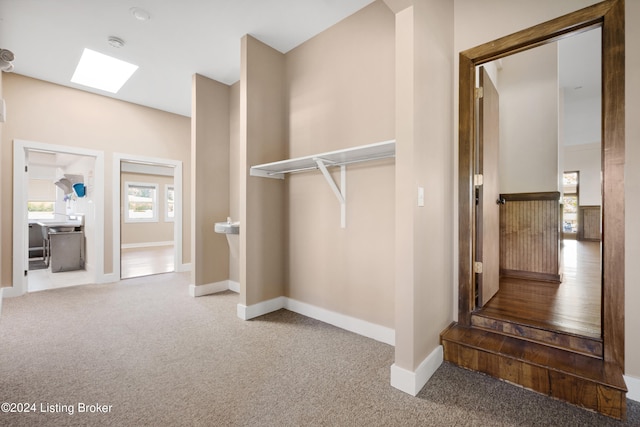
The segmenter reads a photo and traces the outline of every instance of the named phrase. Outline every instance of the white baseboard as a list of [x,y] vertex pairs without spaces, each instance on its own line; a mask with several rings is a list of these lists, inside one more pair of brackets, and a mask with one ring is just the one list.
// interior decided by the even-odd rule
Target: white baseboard
[[238,317],[244,320],[249,320],[272,312],[276,311],[285,307],[286,301],[286,297],[279,297],[272,299],[248,306],[241,304],[237,304],[237,313]]
[[415,372],[410,371],[400,367],[395,364],[391,365],[391,385],[400,390],[413,396],[416,396],[443,362],[443,348],[439,344],[427,357],[419,366]]
[[395,344],[395,330],[359,319],[305,303],[287,297],[284,308],[297,313],[335,326],[360,335],[394,346]]
[[179,270],[175,270],[178,272],[187,272],[191,271],[191,263],[182,263]]
[[232,292],[240,293],[240,283],[235,281],[229,280],[229,290],[234,291]]
[[22,291],[22,289],[14,285],[15,286],[8,287],[4,287],[0,288],[2,291],[3,298],[11,298],[21,296],[25,294],[26,293]]
[[225,291],[229,289],[229,281],[227,280],[217,282],[203,285],[197,285],[191,284],[189,286],[189,295],[193,297],[197,297],[212,294],[221,292]]
[[635,401],[640,403],[640,378],[637,378],[625,375],[624,378],[628,391],[626,395],[627,398]]
[[0,287],[0,317],[1,319],[2,308],[3,296],[3,292],[4,288],[2,287]]
[[109,274],[104,274],[96,276],[96,283],[99,284],[114,283],[118,281],[117,277],[115,273],[107,273]]
[[142,248],[155,247],[168,246],[172,246],[174,245],[174,241],[162,241],[158,242],[151,242],[139,243],[121,244],[121,249],[131,249]]
[[239,318],[247,320],[273,312],[283,308],[288,310],[335,326],[360,335],[394,346],[395,344],[395,332],[393,329],[378,325],[359,319],[305,303],[286,297],[280,297],[249,306],[238,304],[237,309],[237,314]]

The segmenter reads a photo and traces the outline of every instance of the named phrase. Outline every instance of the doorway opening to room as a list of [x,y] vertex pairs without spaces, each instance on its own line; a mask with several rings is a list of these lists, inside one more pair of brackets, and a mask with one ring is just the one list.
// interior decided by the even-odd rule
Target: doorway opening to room
[[135,156],[116,155],[114,166],[114,178],[117,170],[117,196],[118,208],[117,240],[114,244],[114,259],[120,279],[126,279],[178,271],[182,271],[182,197],[181,192],[182,170],[181,163],[164,159],[154,159]]
[[[625,419],[627,389],[624,380],[624,145],[624,1],[608,0],[466,50],[459,54],[459,248],[458,321],[441,333],[445,360],[599,412],[617,419]],[[561,194],[562,171],[580,170],[580,197],[577,240],[580,236],[582,205],[598,205],[595,246],[598,250],[593,264],[596,273],[585,279],[576,275],[572,286],[567,286],[567,267],[563,272]],[[500,119],[490,123],[499,137],[499,191],[487,186],[487,173],[498,173],[491,168],[485,170],[477,136],[485,122],[477,116],[477,106],[487,94],[486,87],[478,88],[478,69],[491,64],[504,74],[498,79]],[[574,57],[566,62],[572,69],[598,74],[595,86],[579,84],[563,87],[557,76],[563,65],[552,65],[561,57],[553,44],[579,41],[592,36],[602,46],[594,49],[600,65],[584,67]],[[566,324],[578,325],[572,317],[575,313],[586,313],[585,308],[595,315],[596,330],[566,331]],[[528,93],[524,98],[512,99],[506,87],[523,75],[505,76],[510,70],[530,75],[533,79],[514,88],[513,95]],[[505,298],[505,279],[512,281],[511,292],[514,297],[492,316],[486,316],[489,306]],[[483,219],[499,218],[498,233],[490,232],[476,219],[479,213]],[[485,268],[486,254],[495,261],[495,245],[499,253],[499,269]],[[573,123],[567,115],[567,104],[584,108],[575,110],[577,120]],[[591,302],[583,299],[587,287],[598,293]],[[577,124],[574,141],[569,141],[566,132],[572,124]],[[544,323],[532,320],[534,311],[543,315]],[[574,288],[570,298],[556,298],[570,288]],[[584,120],[584,113],[598,112],[594,120]],[[528,64],[523,54],[540,55]],[[519,124],[502,130],[503,120]],[[595,139],[581,130],[596,129]],[[592,203],[588,201],[590,181],[593,185]],[[588,101],[594,93],[601,98],[593,103]],[[566,163],[580,160],[584,167]],[[602,391],[604,398],[593,398]]]
[[[475,277],[475,317],[479,323],[493,323],[497,320],[512,322],[530,330],[530,335],[566,334],[579,337],[572,340],[602,356],[600,225],[600,177],[601,122],[600,29],[593,29],[563,40],[505,57],[478,67],[478,81],[483,93],[477,100],[477,117],[476,174],[483,177],[476,185],[476,259],[481,267]],[[590,222],[597,232],[586,230],[583,218],[586,212]],[[582,186],[586,191],[584,200],[590,200],[595,206],[582,206]],[[585,232],[594,234],[593,240],[585,241]],[[580,183],[582,171],[585,177],[595,177]],[[531,111],[533,99],[540,107]]]
[[104,161],[102,152],[78,148],[28,141],[14,140],[14,154],[13,277],[12,295],[20,295],[29,292],[79,285],[98,283],[102,280],[103,271],[104,211]]

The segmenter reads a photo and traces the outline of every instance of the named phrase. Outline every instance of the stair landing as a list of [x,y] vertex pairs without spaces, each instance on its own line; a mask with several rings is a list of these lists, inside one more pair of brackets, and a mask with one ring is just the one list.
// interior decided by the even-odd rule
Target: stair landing
[[486,374],[526,388],[600,413],[622,421],[626,415],[626,387],[621,369],[615,364],[573,352],[481,329],[454,324],[441,334],[441,342],[444,348],[444,359],[459,366]]

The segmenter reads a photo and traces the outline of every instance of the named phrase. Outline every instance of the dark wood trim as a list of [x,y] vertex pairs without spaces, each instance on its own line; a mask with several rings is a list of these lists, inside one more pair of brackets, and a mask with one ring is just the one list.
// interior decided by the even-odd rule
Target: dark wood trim
[[527,50],[594,27],[601,26],[603,36],[602,141],[603,199],[603,331],[604,359],[624,369],[624,192],[625,98],[624,0],[606,0],[600,3],[470,49],[460,53],[459,111],[459,323],[469,326],[471,313],[474,309],[472,264],[475,232],[473,222],[474,214],[473,155],[475,122],[474,110],[475,66],[522,51]]
[[534,193],[519,193],[501,194],[500,197],[507,201],[526,201],[545,200],[560,201],[560,192],[536,192]]
[[460,54],[459,69],[460,76],[459,107],[459,195],[459,309],[458,320],[460,324],[467,326],[471,324],[471,313],[474,309],[473,262],[474,257],[475,239],[474,209],[475,191],[473,182],[474,142],[475,65],[465,54]]
[[620,0],[607,0],[577,11],[517,32],[461,52],[467,58],[476,66],[507,56],[553,42],[565,37],[589,30],[602,24],[606,15],[608,15]]
[[603,92],[602,109],[603,133],[602,150],[603,198],[603,336],[605,355],[605,361],[615,362],[624,369],[624,347],[625,327],[624,323],[625,247],[624,165],[625,161],[625,20],[624,16],[625,6],[624,0],[613,1],[611,7],[604,16],[603,31],[602,60]]

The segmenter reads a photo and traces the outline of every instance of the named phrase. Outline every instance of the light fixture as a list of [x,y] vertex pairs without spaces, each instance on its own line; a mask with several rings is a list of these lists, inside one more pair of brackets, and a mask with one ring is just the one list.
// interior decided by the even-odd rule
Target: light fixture
[[113,93],[117,93],[124,84],[138,68],[138,66],[89,49],[85,48],[81,58],[71,80],[71,82]]

